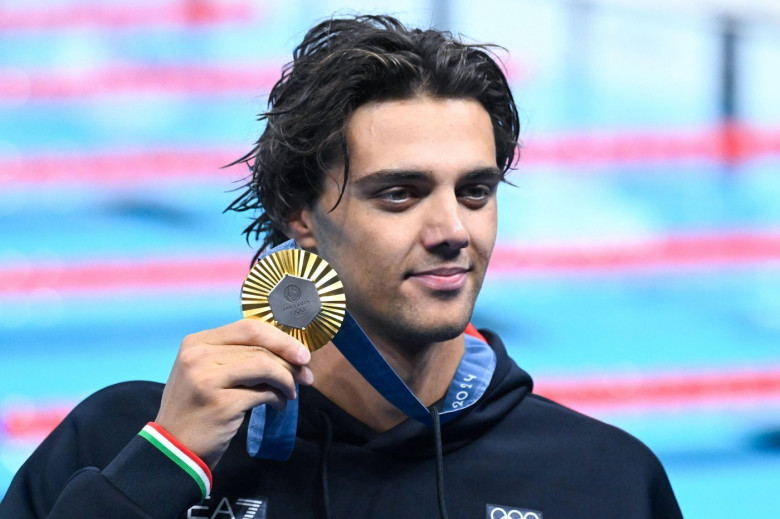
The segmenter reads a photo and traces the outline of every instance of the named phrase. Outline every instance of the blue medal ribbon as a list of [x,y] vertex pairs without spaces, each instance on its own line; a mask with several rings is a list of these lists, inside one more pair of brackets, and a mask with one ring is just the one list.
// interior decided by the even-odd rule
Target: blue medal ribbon
[[[432,428],[432,420],[430,412],[386,361],[351,315],[347,311],[342,324],[332,342],[344,356],[383,397],[408,416]],[[489,345],[478,338],[465,334],[465,351],[444,399],[443,407],[439,414],[442,423],[448,422],[480,399],[491,380],[496,364],[496,355]],[[281,412],[266,405],[255,407],[251,413],[247,441],[247,451],[254,457],[284,461],[291,455],[297,430],[298,398],[289,401],[286,410]],[[293,248],[297,245],[291,240],[268,251],[264,256],[280,250]]]

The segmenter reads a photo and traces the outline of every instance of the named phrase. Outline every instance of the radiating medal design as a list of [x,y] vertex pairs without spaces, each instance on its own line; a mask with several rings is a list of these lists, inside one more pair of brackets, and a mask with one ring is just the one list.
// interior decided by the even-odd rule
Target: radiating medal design
[[311,252],[295,248],[279,250],[260,259],[252,268],[243,283],[241,301],[243,316],[249,318],[256,318],[272,324],[300,341],[311,351],[315,351],[329,342],[338,331],[343,321],[346,309],[346,299],[343,286],[335,270],[322,258]]

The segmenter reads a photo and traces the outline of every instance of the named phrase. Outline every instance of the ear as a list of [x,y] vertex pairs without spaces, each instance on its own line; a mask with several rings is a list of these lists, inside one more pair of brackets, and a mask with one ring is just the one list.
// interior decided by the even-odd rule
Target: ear
[[317,242],[315,234],[314,220],[312,210],[306,207],[292,214],[288,218],[286,234],[293,239],[304,249],[312,252],[316,252],[317,246]]

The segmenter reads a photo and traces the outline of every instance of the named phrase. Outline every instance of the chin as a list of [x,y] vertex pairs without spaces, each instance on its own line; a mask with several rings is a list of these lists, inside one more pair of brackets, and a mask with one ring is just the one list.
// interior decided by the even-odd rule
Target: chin
[[367,308],[358,304],[349,311],[370,337],[374,337],[382,343],[386,340],[399,346],[407,345],[412,348],[451,340],[461,336],[470,320],[474,302],[470,300],[455,300],[447,303],[427,301],[423,303],[415,301],[405,301],[403,305],[397,304],[383,308],[381,312],[364,313],[357,310]]
[[447,341],[454,339],[463,333],[468,323],[468,319],[464,322],[438,323],[439,324],[427,326],[420,324],[416,326],[409,326],[402,330],[395,330],[403,334],[403,342],[413,344],[428,344]]

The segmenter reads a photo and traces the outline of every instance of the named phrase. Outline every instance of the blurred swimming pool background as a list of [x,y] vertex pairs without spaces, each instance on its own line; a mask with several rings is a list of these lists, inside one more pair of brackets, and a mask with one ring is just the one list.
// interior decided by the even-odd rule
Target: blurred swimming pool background
[[42,436],[77,401],[105,385],[132,378],[164,381],[183,335],[240,318],[237,291],[253,252],[239,234],[247,222],[239,216],[223,213],[244,170],[221,167],[247,151],[261,131],[254,117],[264,106],[265,95],[308,26],[334,12],[392,12],[411,24],[445,26],[469,39],[499,42],[521,112],[523,153],[510,185],[501,186],[499,241],[473,322],[500,332],[517,362],[534,376],[538,391],[632,432],[652,447],[664,463],[686,517],[775,517],[780,502],[780,282],[780,23],[773,2],[506,1],[284,2],[194,0],[34,2],[0,2],[0,494]]

